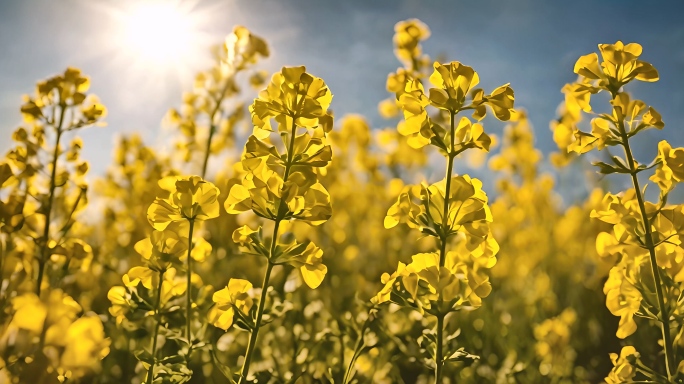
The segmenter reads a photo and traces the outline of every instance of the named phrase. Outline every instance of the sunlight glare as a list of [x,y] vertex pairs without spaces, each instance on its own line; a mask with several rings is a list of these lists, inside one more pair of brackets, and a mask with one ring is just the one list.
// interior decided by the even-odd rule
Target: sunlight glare
[[193,30],[192,19],[179,8],[172,3],[162,2],[141,3],[135,7],[125,21],[124,32],[125,43],[134,54],[145,61],[160,62],[177,61],[189,53],[193,45]]

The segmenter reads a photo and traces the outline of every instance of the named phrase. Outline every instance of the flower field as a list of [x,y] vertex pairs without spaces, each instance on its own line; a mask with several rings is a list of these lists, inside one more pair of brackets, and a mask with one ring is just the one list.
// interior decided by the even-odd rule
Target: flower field
[[[286,66],[271,75],[262,68],[272,48],[264,38],[238,25],[213,52],[213,65],[195,75],[194,84],[164,118],[173,150],[159,150],[136,134],[120,135],[105,175],[89,175],[90,162],[80,153],[89,144],[78,136],[83,129],[106,129],[107,109],[89,87],[98,81],[72,66],[38,82],[17,107],[25,122],[11,134],[11,148],[0,161],[0,383],[216,383],[684,383],[684,206],[669,195],[684,178],[684,150],[662,140],[642,159],[631,149],[645,131],[671,129],[656,108],[640,100],[637,90],[659,80],[658,69],[648,61],[648,47],[629,42],[602,42],[567,71],[577,79],[559,90],[557,118],[549,123],[558,151],[545,158],[537,147],[526,107],[516,103],[513,84],[480,89],[480,74],[466,63],[433,58],[422,48],[432,31],[418,19],[397,22],[392,43],[399,68],[386,77],[387,98],[376,106],[389,128],[372,128],[363,115],[335,115],[335,90],[304,66]],[[591,168],[593,191],[580,201],[566,202],[557,190],[553,173],[581,166]],[[428,169],[445,170],[440,180],[432,183],[423,176]],[[488,181],[461,171],[486,166]],[[630,187],[617,193],[608,180],[623,180]],[[503,134],[494,135],[489,127],[505,123]],[[588,151],[603,161],[590,161]]]

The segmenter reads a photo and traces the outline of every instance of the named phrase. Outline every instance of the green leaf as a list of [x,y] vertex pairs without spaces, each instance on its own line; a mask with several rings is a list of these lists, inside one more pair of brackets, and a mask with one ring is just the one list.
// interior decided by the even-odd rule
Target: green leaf
[[154,358],[151,354],[151,353],[145,350],[139,350],[134,353],[134,355],[136,359],[142,362],[147,364],[148,366],[154,363]]
[[471,354],[468,352],[462,347],[450,354],[444,361],[447,362],[466,361],[470,361],[479,360],[480,358],[479,356]]
[[421,350],[427,354],[433,361],[436,361],[436,349],[437,337],[432,330],[424,330],[423,335],[419,337],[417,341],[421,347]]
[[629,174],[630,170],[602,162],[593,162],[592,165],[599,167],[599,173],[604,174],[612,174],[616,173]]
[[211,353],[214,364],[224,376],[228,379],[230,384],[235,384],[239,378],[236,374],[234,375],[231,371],[229,367],[221,363],[217,356],[215,352],[216,346],[211,348]]

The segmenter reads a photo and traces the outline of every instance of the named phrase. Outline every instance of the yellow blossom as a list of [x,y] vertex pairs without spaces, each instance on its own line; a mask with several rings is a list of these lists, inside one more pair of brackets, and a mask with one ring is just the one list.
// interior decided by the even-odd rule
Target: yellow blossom
[[252,284],[247,280],[231,278],[228,283],[227,287],[215,292],[212,299],[215,304],[209,314],[209,321],[216,327],[226,330],[233,324],[236,310],[243,314],[247,314],[253,305],[253,300],[251,296]]

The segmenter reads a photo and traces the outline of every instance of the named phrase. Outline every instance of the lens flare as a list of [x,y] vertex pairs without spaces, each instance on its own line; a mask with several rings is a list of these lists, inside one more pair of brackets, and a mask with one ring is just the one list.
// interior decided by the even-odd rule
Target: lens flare
[[176,61],[181,59],[192,51],[195,31],[193,20],[188,13],[172,3],[159,3],[143,3],[135,7],[124,21],[124,31],[123,42],[132,53],[145,61],[158,62]]

